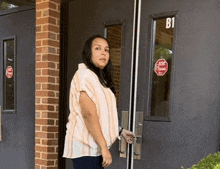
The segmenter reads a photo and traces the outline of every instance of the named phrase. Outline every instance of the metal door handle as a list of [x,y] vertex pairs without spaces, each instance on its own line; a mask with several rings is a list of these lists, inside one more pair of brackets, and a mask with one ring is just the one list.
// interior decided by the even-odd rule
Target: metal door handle
[[0,105],[0,141],[2,141],[2,107]]
[[137,156],[141,155],[141,153],[134,152],[135,155]]
[[142,138],[142,136],[140,135],[136,135],[135,138],[136,141],[138,138]]
[[[120,157],[125,158],[126,158],[127,150],[127,144],[126,140],[122,137],[121,138],[119,141],[119,147]],[[122,114],[121,125],[124,129],[128,129],[128,111],[122,111]]]
[[142,142],[143,122],[143,112],[139,112],[137,111],[135,115],[135,134],[134,147],[133,151],[134,155],[134,159],[139,159],[140,161],[141,157],[141,152]]
[[142,125],[143,124],[140,123],[136,124],[136,127],[142,127]]
[[[121,149],[122,143],[121,144],[122,140],[119,140],[119,151],[121,154],[125,154],[126,152],[126,150],[122,151]],[[121,139],[122,139],[122,138],[121,137]]]

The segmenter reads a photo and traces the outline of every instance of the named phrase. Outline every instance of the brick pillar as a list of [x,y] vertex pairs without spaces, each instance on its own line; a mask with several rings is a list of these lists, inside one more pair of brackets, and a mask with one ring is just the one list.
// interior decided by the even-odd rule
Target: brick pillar
[[36,82],[35,97],[35,106],[36,110],[35,123],[35,169],[58,169],[58,113],[59,109],[58,105],[59,99],[59,58],[60,22],[60,0],[36,0],[36,74],[35,78]]

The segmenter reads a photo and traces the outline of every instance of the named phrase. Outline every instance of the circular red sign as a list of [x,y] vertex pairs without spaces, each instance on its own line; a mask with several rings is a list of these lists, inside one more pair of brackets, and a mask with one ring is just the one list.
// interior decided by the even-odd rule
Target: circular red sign
[[10,66],[9,65],[6,69],[6,76],[7,78],[11,78],[13,75],[13,68]]
[[164,59],[158,59],[156,63],[155,64],[155,68],[154,69],[155,73],[159,76],[162,76],[167,72],[168,68],[168,64],[166,60]]

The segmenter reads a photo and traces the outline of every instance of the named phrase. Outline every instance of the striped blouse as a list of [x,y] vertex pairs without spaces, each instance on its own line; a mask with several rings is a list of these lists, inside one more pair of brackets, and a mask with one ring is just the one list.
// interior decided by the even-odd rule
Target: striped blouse
[[80,91],[85,91],[95,104],[102,132],[107,143],[108,149],[115,142],[118,136],[118,117],[116,105],[116,100],[115,96],[110,89],[103,86],[100,82],[97,76],[94,72],[87,68],[85,64],[81,63],[78,68],[71,82],[69,101],[70,114],[69,114],[65,139],[64,152],[63,157],[70,158],[75,158],[85,156],[97,156],[101,155],[100,149],[98,145],[95,141],[92,136],[88,131],[83,119],[79,102]]

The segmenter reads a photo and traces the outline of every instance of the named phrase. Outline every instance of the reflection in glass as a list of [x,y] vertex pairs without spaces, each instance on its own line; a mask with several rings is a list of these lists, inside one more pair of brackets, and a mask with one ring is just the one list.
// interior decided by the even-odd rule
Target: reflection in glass
[[122,30],[122,26],[121,24],[117,24],[117,25],[106,26],[105,32],[105,36],[108,40],[110,47],[110,56],[114,69],[113,79],[114,81],[116,92],[117,106],[118,108],[119,102],[119,87],[120,81],[119,83],[120,78],[120,74],[121,56],[121,48]]
[[5,10],[14,8],[19,7],[13,4],[11,4],[4,2],[0,2],[0,11],[3,10]]
[[14,63],[15,65],[14,58],[14,39],[10,39],[12,40],[6,40],[3,42],[4,46],[4,72],[3,76],[4,78],[4,110],[14,110],[14,93],[15,85],[14,87],[15,82],[14,75]]
[[[153,49],[154,47],[153,54],[152,58],[153,57],[152,61],[153,63],[152,76],[151,97],[151,116],[164,117],[168,117],[169,115],[169,106],[170,86],[171,68],[172,54],[174,26],[175,17],[166,17],[168,18],[163,18],[155,19],[153,22]],[[167,70],[163,75],[163,69],[157,64],[159,63],[158,59],[162,59],[162,61],[166,61],[168,65],[165,69]],[[155,71],[155,69],[158,70],[162,70],[160,71]],[[162,75],[160,74],[162,71]]]

